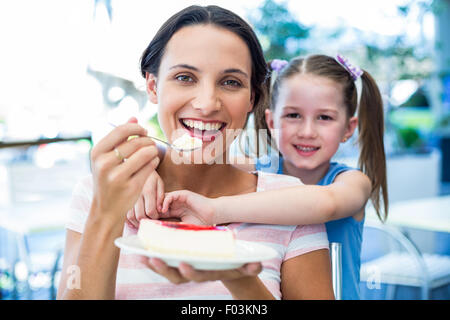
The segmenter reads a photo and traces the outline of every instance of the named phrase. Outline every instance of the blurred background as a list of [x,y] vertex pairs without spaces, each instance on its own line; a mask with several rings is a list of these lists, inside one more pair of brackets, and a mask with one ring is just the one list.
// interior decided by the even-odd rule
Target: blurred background
[[[18,0],[0,2],[0,136],[0,299],[54,299],[64,247],[64,223],[73,187],[79,178],[89,173],[89,151],[94,143],[112,129],[108,123],[120,124],[133,115],[155,136],[162,136],[155,114],[157,108],[147,100],[144,81],[139,72],[139,57],[161,24],[177,11],[191,4],[215,4],[236,12],[253,26],[262,44],[267,59],[285,59],[313,53],[342,54],[374,76],[382,91],[385,109],[385,143],[388,165],[388,183],[391,211],[387,224],[382,226],[367,224],[362,255],[361,294],[363,299],[449,299],[450,261],[450,0],[389,0],[367,1],[300,0],[198,1],[170,0],[156,5],[154,1],[88,0],[84,1]],[[336,156],[337,160],[356,165],[358,150],[353,142],[344,145]],[[366,221],[376,221],[369,206]]]

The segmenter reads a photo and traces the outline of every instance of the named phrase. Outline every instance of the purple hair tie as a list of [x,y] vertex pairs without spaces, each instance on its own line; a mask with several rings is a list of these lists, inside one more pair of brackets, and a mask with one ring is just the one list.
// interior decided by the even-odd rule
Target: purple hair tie
[[289,62],[285,60],[275,59],[271,62],[270,66],[271,65],[272,70],[277,72],[278,74],[288,63]]
[[363,72],[358,66],[354,65],[351,64],[348,59],[343,56],[339,54],[337,54],[336,59],[337,62],[347,70],[350,74],[353,80],[356,81],[363,73]]

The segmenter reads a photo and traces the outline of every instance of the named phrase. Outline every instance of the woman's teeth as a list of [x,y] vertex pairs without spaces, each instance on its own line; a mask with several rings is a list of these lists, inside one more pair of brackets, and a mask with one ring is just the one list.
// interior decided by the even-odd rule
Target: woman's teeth
[[201,130],[219,130],[222,126],[223,124],[219,122],[208,122],[206,123],[201,121],[187,120],[182,120],[183,124],[191,128]]

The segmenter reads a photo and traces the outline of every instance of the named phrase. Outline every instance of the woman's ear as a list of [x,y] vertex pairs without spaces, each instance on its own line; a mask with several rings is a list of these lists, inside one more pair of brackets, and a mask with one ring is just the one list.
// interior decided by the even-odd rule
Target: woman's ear
[[153,104],[157,104],[158,103],[157,90],[156,86],[157,82],[157,80],[155,76],[154,75],[147,72],[145,73],[146,83],[146,90],[148,94],[150,100]]
[[252,92],[250,100],[249,108],[248,112],[252,112],[254,108],[255,96],[254,92]]
[[348,122],[346,130],[344,134],[343,141],[344,142],[345,142],[352,136],[358,125],[358,119],[355,115],[355,117],[351,117]]

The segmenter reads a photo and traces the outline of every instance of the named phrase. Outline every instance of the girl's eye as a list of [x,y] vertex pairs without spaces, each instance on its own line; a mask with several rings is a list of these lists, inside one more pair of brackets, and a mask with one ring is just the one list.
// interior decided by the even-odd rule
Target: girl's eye
[[191,77],[187,75],[178,75],[177,77],[176,75],[176,80],[183,82],[193,82],[193,81],[192,77]]
[[330,116],[326,115],[320,115],[319,118],[319,120],[326,120],[324,121],[332,120],[332,118]]
[[286,114],[287,119],[288,118],[295,119],[299,119],[300,117],[301,116],[297,113],[288,113],[290,114]]

